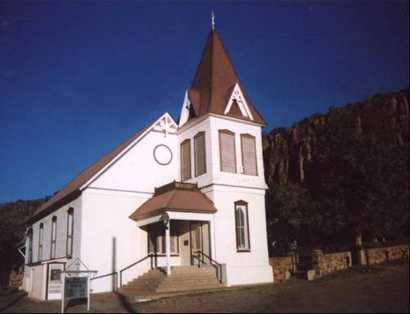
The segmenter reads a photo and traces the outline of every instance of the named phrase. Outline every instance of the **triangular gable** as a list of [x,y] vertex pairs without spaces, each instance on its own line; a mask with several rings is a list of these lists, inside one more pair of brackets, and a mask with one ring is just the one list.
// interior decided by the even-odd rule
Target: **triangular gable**
[[153,126],[153,130],[164,133],[166,135],[169,133],[174,134],[178,133],[177,132],[178,127],[176,123],[169,114],[165,113]]
[[236,83],[230,97],[225,109],[224,114],[226,115],[230,113],[233,105],[237,105],[239,108],[240,112],[242,116],[251,120],[254,120],[248,104],[240,88],[238,83]]
[[166,135],[169,133],[176,134],[177,129],[177,125],[174,119],[168,113],[164,113],[164,114],[152,123],[145,128],[136,138],[123,148],[123,150],[117,154],[119,155],[113,157],[106,165],[84,184],[80,188],[80,190],[84,190],[88,186],[110,167],[127,152],[142,138],[148,133],[152,130],[163,133]]
[[108,168],[120,158],[146,134],[154,128],[157,128],[157,131],[172,133],[172,130],[176,128],[176,123],[167,112],[147,125],[142,129],[120,144],[111,151],[92,164],[73,179],[62,189],[37,209],[33,215],[29,218],[27,222],[32,222],[39,218],[40,218],[59,208],[80,195],[82,190],[83,190],[92,182],[102,174]]

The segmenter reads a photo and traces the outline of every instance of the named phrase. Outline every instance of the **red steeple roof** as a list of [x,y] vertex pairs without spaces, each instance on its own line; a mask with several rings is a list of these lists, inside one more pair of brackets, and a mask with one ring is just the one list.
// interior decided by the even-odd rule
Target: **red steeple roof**
[[[237,82],[243,93],[254,120],[253,121],[258,123],[265,124],[264,120],[258,112],[245,92],[240,82],[239,78],[218,34],[216,31],[212,30],[209,35],[202,54],[201,60],[199,64],[191,86],[188,90],[188,96],[198,117],[207,113],[214,113],[223,115],[226,107],[235,86]],[[226,114],[240,119],[249,120],[249,118],[230,113]]]

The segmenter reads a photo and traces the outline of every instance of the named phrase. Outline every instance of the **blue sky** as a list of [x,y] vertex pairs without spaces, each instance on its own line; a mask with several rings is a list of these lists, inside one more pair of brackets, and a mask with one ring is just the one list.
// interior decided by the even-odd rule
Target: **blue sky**
[[178,117],[185,90],[191,82],[210,28],[210,11],[215,10],[217,28],[248,93],[268,123],[265,132],[275,127],[288,126],[313,113],[326,111],[328,107],[364,99],[375,93],[398,90],[409,86],[409,1],[296,1],[64,1],[28,1],[0,0],[0,202],[41,197],[58,190],[79,172],[165,110]]

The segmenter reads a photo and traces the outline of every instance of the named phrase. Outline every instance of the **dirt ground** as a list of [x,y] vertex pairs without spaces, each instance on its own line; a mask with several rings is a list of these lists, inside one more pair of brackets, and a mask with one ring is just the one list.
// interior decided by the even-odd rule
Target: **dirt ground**
[[[241,312],[245,313],[260,312],[271,313],[284,312],[293,313],[297,312],[328,313],[342,312],[347,313],[373,313],[377,312],[392,313],[409,313],[409,265],[407,260],[406,262],[377,266],[369,269],[363,268],[354,268],[321,278],[311,282],[299,279],[293,279],[281,284],[275,284],[263,285],[190,295],[171,297],[144,303],[130,304],[128,300],[119,295],[112,293],[92,295],[92,313],[118,313],[173,312]],[[31,300],[23,294],[14,293],[10,295],[0,295],[0,312],[25,313],[60,312],[60,301],[40,302]],[[68,307],[67,312],[72,313],[86,312],[84,303]]]

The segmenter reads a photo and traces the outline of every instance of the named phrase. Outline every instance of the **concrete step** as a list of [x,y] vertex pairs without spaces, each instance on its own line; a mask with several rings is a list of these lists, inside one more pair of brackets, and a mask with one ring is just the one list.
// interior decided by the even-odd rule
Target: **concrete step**
[[153,273],[147,272],[149,273],[146,273],[134,280],[137,280],[141,278],[147,279],[154,278],[160,278],[165,276],[166,274],[158,272]]
[[209,284],[195,285],[172,286],[168,286],[160,287],[155,290],[156,293],[169,292],[187,291],[194,290],[199,290],[212,288],[216,288],[220,287],[220,285],[216,283],[211,284],[210,282]]
[[215,269],[214,267],[206,266],[199,267],[195,266],[173,266],[175,267],[171,267],[171,273],[176,274],[182,273],[186,274],[199,273],[215,273]]
[[167,276],[164,275],[160,275],[162,276],[144,276],[138,277],[138,278],[131,281],[129,281],[129,283],[133,282],[142,281],[152,281],[161,280],[165,277]]
[[126,284],[131,284],[144,283],[159,282],[161,281],[166,277],[164,276],[160,278],[140,278],[136,280],[132,281]]
[[218,283],[219,284],[215,284],[199,285],[201,286],[196,285],[188,286],[168,287],[163,287],[165,288],[160,287],[155,291],[158,293],[167,293],[174,292],[193,291],[206,290],[222,288],[223,286]]
[[175,280],[186,279],[196,279],[212,278],[216,278],[216,276],[215,274],[205,273],[197,273],[193,274],[172,274],[169,276],[165,278]]
[[161,280],[167,276],[163,275],[162,276],[154,277],[143,276],[139,277],[138,278],[128,282],[129,283],[141,282],[144,281],[144,282],[155,281]]
[[160,271],[156,269],[155,270],[151,270],[136,279],[129,282],[121,288],[128,294],[134,293],[135,294],[141,294],[154,293],[156,289],[166,276]]
[[141,295],[137,296],[131,295],[126,295],[126,296],[130,301],[131,303],[158,300],[164,298],[178,296],[190,295],[200,293],[212,292],[216,290],[224,288],[224,286],[219,286],[217,287],[212,287],[201,289],[192,289],[184,291],[179,291],[157,292],[153,294],[147,295]]
[[189,282],[193,281],[193,282],[212,281],[217,281],[217,280],[216,276],[202,276],[186,277],[188,276],[180,277],[176,276],[176,277],[171,276],[161,281],[162,283],[167,282]]
[[150,284],[138,284],[128,285],[121,288],[128,289],[149,289],[154,290],[158,287],[160,283],[154,283]]
[[199,286],[203,284],[218,284],[219,282],[215,279],[206,279],[202,280],[183,280],[179,281],[169,280],[161,282],[158,286],[160,289],[160,287],[171,286],[195,286],[195,285]]
[[216,272],[211,270],[206,270],[188,271],[181,271],[171,270],[171,275],[194,275],[199,274],[216,275]]
[[145,289],[126,289],[122,288],[118,290],[121,294],[132,296],[147,295],[155,293],[155,291],[153,291]]
[[141,276],[129,282],[123,287],[120,290],[123,294],[131,298],[137,298],[141,299],[148,298],[148,294],[152,296],[156,294],[186,292],[192,291],[217,289],[223,287],[217,280],[215,270],[213,267],[203,267],[199,268],[196,266],[181,266],[179,267],[172,267],[170,276],[166,276],[162,269],[156,269],[148,271]]
[[118,292],[122,295],[132,300],[136,298],[138,299],[145,298],[148,296],[151,296],[156,294],[155,292],[147,291],[129,291],[120,289]]
[[145,280],[158,280],[166,276],[165,274],[157,272],[153,273],[150,273],[150,271],[148,272],[143,274],[136,278],[132,280],[127,282],[127,284],[138,281]]

